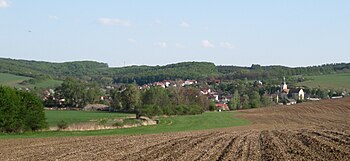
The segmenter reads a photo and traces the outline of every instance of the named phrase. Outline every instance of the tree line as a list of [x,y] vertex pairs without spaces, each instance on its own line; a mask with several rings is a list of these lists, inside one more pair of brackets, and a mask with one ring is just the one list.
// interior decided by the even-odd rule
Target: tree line
[[[130,84],[126,84],[117,89],[112,89],[108,91],[101,91],[101,88],[97,84],[84,82],[74,79],[66,79],[61,86],[55,89],[55,94],[44,102],[46,107],[73,107],[82,108],[88,104],[101,103],[110,105],[114,111],[129,112],[135,113],[139,116],[174,115],[199,114],[203,112],[209,108],[210,103],[206,96],[200,94],[200,90],[192,87],[180,87],[182,86],[167,88],[167,89],[157,86],[140,90],[137,84],[134,83]],[[100,100],[100,96],[104,96],[107,94],[110,98],[107,100]],[[63,98],[65,102],[60,102]]]
[[282,76],[301,75],[315,75],[330,74],[338,72],[349,71],[350,69],[350,63],[335,63],[331,64],[326,64],[317,66],[299,67],[292,68],[283,66],[261,66],[257,64],[254,64],[250,67],[228,66],[217,66],[219,73],[221,73],[220,80],[227,80],[242,79],[246,78],[250,80],[264,80],[278,77]]
[[82,108],[88,104],[99,103],[100,101],[100,96],[101,96],[105,95],[101,88],[97,83],[92,82],[92,83],[84,81],[80,81],[76,79],[70,78],[66,78],[60,86],[55,89],[55,93],[45,100],[44,103],[46,107],[71,107]]
[[224,81],[229,80],[242,79],[246,78],[250,80],[262,80],[273,79],[281,76],[300,75],[313,75],[328,74],[350,70],[350,63],[342,63],[326,64],[317,66],[301,67],[292,68],[283,66],[262,66],[258,64],[254,64],[250,67],[228,66],[215,66],[215,64],[208,62],[185,62],[172,64],[161,66],[134,66],[111,68],[105,63],[101,63],[92,61],[83,61],[59,63],[55,63],[36,61],[18,60],[12,59],[0,58],[0,72],[31,77],[34,79],[23,83],[33,83],[45,79],[56,79],[63,80],[70,76],[85,81],[90,81],[95,82],[101,85],[105,85],[123,83],[131,83],[135,82],[140,85],[164,80],[189,79],[205,79],[209,77],[213,77]]
[[125,111],[129,112],[131,111],[136,113],[137,117],[142,116],[174,115],[188,115],[199,114],[207,110],[208,110],[210,102],[205,96],[201,95],[199,90],[195,88],[187,87],[172,87],[167,89],[157,86],[148,88],[150,89],[139,90],[137,84],[128,84],[119,91],[117,90],[112,91],[111,95],[112,97],[112,107],[118,111]]

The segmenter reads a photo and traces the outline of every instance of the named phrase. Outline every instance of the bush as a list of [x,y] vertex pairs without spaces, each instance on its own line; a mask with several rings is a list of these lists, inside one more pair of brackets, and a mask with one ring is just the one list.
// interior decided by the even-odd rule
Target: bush
[[32,94],[24,92],[18,91],[14,89],[8,87],[4,87],[0,86],[0,132],[11,133],[23,132],[28,131],[34,131],[48,127],[47,126],[43,105],[39,98],[36,97]]
[[215,111],[217,109],[214,103],[210,103],[209,107],[209,111]]
[[104,126],[107,124],[108,120],[106,119],[101,119],[98,124]]
[[164,114],[163,113],[162,109],[159,106],[155,105],[144,105],[140,110],[140,114],[143,116],[151,117],[156,116]]
[[32,94],[24,92],[20,92],[18,93],[21,98],[21,103],[23,115],[24,127],[26,128],[25,131],[34,131],[47,127],[46,119],[45,116],[43,103],[35,96]]
[[115,126],[119,127],[123,126],[123,123],[122,122],[116,122],[112,125]]
[[193,106],[188,106],[190,107],[190,111],[189,114],[192,115],[200,114],[204,112],[203,108],[197,105],[191,105]]
[[175,113],[172,107],[171,106],[167,106],[162,108],[163,114],[168,115],[175,115]]
[[127,118],[123,120],[123,125],[131,125],[140,124],[141,122],[141,120],[133,118]]
[[61,130],[69,128],[68,127],[68,123],[63,120],[61,120],[61,121],[57,123],[58,130]]

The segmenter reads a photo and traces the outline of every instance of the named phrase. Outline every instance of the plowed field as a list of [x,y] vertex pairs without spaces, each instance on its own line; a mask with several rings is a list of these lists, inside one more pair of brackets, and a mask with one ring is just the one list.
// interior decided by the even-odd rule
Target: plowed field
[[133,160],[137,161],[144,160],[252,160],[342,160],[346,161],[350,160],[350,98],[335,100],[329,100],[305,103],[293,106],[284,106],[242,111],[240,117],[254,121],[252,125],[247,126],[201,131],[171,133],[147,135],[83,137],[51,138],[27,139],[12,139],[0,140],[0,160]]

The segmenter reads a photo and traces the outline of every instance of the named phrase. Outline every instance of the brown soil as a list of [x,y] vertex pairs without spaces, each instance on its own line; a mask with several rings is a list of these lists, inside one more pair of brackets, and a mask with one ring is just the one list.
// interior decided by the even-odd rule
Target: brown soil
[[56,138],[24,139],[13,139],[1,140],[0,145],[0,160],[133,160],[137,161],[146,160],[254,160],[342,160],[350,160],[350,98],[335,100],[327,100],[316,102],[305,103],[292,106],[283,106],[242,111],[240,117],[253,121],[253,125],[238,127],[201,131],[145,135],[120,136],[78,137]]

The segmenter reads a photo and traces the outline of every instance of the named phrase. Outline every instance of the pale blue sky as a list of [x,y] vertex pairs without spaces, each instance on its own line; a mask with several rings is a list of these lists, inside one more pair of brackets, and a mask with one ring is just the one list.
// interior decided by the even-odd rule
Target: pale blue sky
[[252,64],[271,65],[305,66],[339,62],[350,62],[350,0],[344,0],[214,0],[109,0],[0,0],[0,57],[58,62],[84,60],[92,60],[105,62],[112,66],[135,65],[161,65],[185,61],[208,61],[220,65],[239,65],[248,66]]

